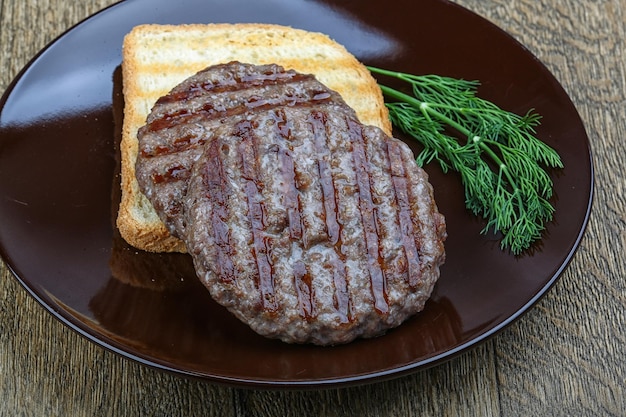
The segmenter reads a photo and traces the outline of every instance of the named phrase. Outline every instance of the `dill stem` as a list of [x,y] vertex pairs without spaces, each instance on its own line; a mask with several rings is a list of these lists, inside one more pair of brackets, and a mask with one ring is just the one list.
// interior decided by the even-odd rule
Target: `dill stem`
[[384,94],[399,100],[407,102],[417,108],[420,108],[423,102],[418,100],[412,96],[409,95],[387,86],[383,85],[379,85]]
[[368,66],[367,68],[372,72],[401,79],[403,80],[407,80],[407,77],[402,73],[396,71],[392,71],[374,67]]

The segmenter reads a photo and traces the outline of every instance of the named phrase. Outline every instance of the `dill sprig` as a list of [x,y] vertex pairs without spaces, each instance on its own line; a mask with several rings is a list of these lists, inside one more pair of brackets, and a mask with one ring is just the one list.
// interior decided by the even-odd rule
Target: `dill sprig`
[[503,110],[493,103],[476,96],[479,82],[432,75],[414,75],[369,67],[372,72],[401,80],[410,84],[413,96],[384,85],[379,84],[385,96],[396,101],[386,103],[392,124],[423,144],[424,148],[415,160],[421,166],[437,160],[444,173],[451,169],[459,173],[464,187],[466,207],[475,215],[482,216],[487,222],[481,233],[502,232],[501,247],[518,256],[540,238],[545,228],[545,223],[552,220],[554,209],[549,200],[552,196],[553,182],[544,167],[562,168],[563,164],[557,152],[536,137],[535,127],[539,125],[541,117],[532,110],[522,116]]

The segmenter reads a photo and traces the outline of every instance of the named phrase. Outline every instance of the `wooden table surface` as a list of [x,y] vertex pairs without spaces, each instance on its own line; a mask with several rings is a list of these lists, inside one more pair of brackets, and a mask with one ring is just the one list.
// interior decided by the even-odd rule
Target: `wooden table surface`
[[[593,214],[578,253],[553,289],[530,312],[493,339],[445,364],[394,380],[350,388],[291,392],[260,391],[212,385],[163,373],[122,358],[91,343],[57,321],[29,296],[2,263],[0,267],[0,416],[178,416],[432,416],[626,416],[626,264],[624,257],[626,242],[626,181],[623,167],[626,148],[626,0],[602,0],[581,2],[577,0],[456,0],[460,4],[499,25],[528,47],[553,73],[571,97],[586,126],[594,154],[596,190]],[[0,90],[4,91],[23,66],[50,41],[87,16],[113,3],[113,0],[5,0],[0,3]]]

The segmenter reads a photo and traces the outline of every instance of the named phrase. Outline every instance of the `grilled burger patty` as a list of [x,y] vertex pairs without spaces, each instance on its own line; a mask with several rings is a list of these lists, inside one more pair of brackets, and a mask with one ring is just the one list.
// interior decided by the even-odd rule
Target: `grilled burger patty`
[[148,116],[146,124],[138,130],[139,151],[136,164],[136,176],[141,190],[151,202],[159,216],[173,236],[182,238],[184,226],[181,214],[181,201],[185,194],[191,168],[201,153],[203,145],[219,125],[232,123],[269,108],[299,105],[316,105],[354,114],[339,95],[316,80],[313,76],[285,70],[280,66],[271,64],[258,66],[236,62],[212,66],[187,79],[177,86],[167,95],[159,99]]
[[261,335],[289,342],[329,345],[349,342],[357,337],[373,337],[397,325],[423,308],[439,275],[439,267],[444,259],[443,240],[445,236],[444,219],[438,212],[426,174],[416,164],[409,148],[403,143],[387,136],[378,128],[364,126],[351,116],[310,106],[269,110],[221,128],[205,148],[202,156],[195,165],[185,203],[185,216],[188,225],[185,242],[194,260],[197,272],[215,299]]
[[[141,155],[137,164],[138,178],[155,208],[187,246],[198,275],[215,300],[260,334],[292,343],[343,344],[357,337],[376,337],[421,310],[431,294],[445,256],[443,241],[446,235],[444,218],[437,209],[426,173],[416,163],[407,144],[388,136],[378,128],[362,125],[341,98],[309,77],[294,73],[287,87],[268,89],[251,86],[246,77],[234,77],[223,95],[199,92],[195,82],[185,82],[157,105],[140,136]],[[256,67],[233,63],[198,74],[219,74],[245,69],[254,79],[268,68],[286,75],[279,66]],[[197,110],[205,106],[227,108],[217,116]],[[186,98],[200,93],[201,99]],[[224,83],[218,75],[216,84]]]

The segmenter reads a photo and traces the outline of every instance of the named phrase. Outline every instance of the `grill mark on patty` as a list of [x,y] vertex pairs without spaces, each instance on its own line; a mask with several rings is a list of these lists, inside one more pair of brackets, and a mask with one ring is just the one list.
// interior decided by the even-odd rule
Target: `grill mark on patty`
[[277,108],[272,114],[274,118],[275,126],[277,130],[277,135],[283,139],[287,141],[292,141],[291,128],[289,121],[287,119],[284,108]]
[[293,267],[294,277],[294,287],[297,295],[299,315],[309,321],[317,317],[317,310],[315,302],[315,292],[312,283],[312,278],[305,263],[301,260],[296,261]]
[[[322,112],[316,111],[311,114],[311,124],[313,131],[316,151],[319,156],[318,163],[319,176],[322,192],[326,229],[330,243],[334,246],[340,245],[340,236],[341,228],[338,219],[337,197],[336,196],[337,191],[334,184],[332,172],[329,160],[332,156],[329,154],[327,141],[328,135],[326,131],[326,115]],[[328,154],[328,159],[324,158]]]
[[281,148],[278,153],[278,160],[280,164],[280,173],[285,185],[284,193],[284,202],[289,225],[289,232],[291,240],[301,240],[303,236],[303,230],[301,210],[302,212],[299,196],[299,192],[296,183],[296,174],[294,161],[287,148]]
[[398,207],[397,218],[398,225],[401,231],[403,247],[406,260],[406,274],[408,283],[411,289],[415,289],[418,285],[421,279],[422,272],[420,266],[420,255],[416,241],[418,237],[412,239],[411,236],[417,236],[413,223],[411,211],[410,188],[407,183],[406,172],[400,148],[394,143],[388,140],[386,147],[396,203]]
[[347,277],[345,257],[341,248],[341,228],[338,218],[337,197],[330,163],[324,156],[333,157],[329,152],[326,116],[325,112],[313,111],[308,119],[313,131],[313,137],[315,149],[318,156],[318,164],[319,176],[322,193],[325,223],[329,241],[336,249],[331,261],[333,278],[335,289],[335,306],[343,324],[351,321],[351,303]]
[[255,132],[255,123],[245,120],[235,124],[235,135],[242,139],[239,145],[242,165],[242,175],[244,182],[244,191],[246,196],[248,209],[248,218],[250,222],[253,240],[253,244],[251,248],[252,254],[257,266],[258,276],[256,285],[261,295],[261,304],[264,311],[274,312],[278,309],[274,293],[274,286],[273,267],[269,249],[270,237],[264,235],[263,231],[265,227],[264,220],[264,206],[261,192],[264,185],[258,180],[259,174],[258,138]]
[[169,167],[165,170],[161,172],[154,172],[152,175],[152,181],[156,184],[169,183],[177,181],[187,181],[191,174],[189,169],[181,165],[177,165],[175,166]]
[[351,118],[346,118],[348,126],[350,140],[352,145],[352,154],[357,180],[360,212],[362,220],[371,288],[376,310],[381,314],[386,314],[389,310],[386,292],[386,277],[382,268],[384,261],[381,252],[380,235],[380,228],[377,211],[372,195],[370,169],[371,165],[367,156],[366,140],[361,124]]
[[150,151],[143,149],[141,151],[141,156],[148,158],[171,154],[185,151],[194,148],[202,147],[207,139],[205,135],[200,135],[192,133],[188,134],[176,139],[168,146],[159,145]]
[[228,216],[227,200],[228,190],[223,189],[228,186],[220,152],[220,141],[214,140],[209,145],[207,161],[203,177],[208,195],[211,195],[213,202],[210,218],[210,224],[213,229],[215,238],[215,246],[217,262],[215,264],[219,271],[219,279],[225,283],[232,283],[235,279],[235,267],[233,263],[233,246],[230,241],[230,236],[231,230],[228,224],[229,214]]

